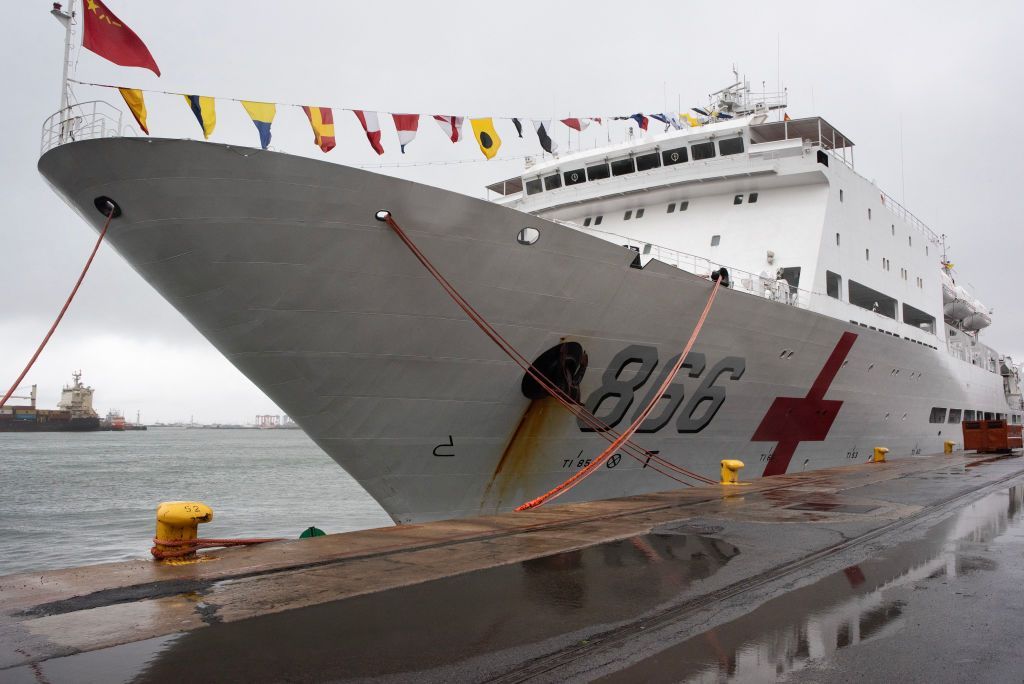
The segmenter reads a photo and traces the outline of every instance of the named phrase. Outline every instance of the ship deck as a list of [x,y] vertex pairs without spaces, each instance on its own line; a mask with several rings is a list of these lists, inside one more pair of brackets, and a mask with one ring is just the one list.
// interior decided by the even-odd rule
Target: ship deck
[[1008,678],[1018,660],[1015,616],[1024,605],[1018,561],[1024,541],[1018,518],[1024,489],[1024,459],[957,454],[916,457],[773,477],[734,487],[706,487],[483,517],[377,529],[212,552],[204,562],[184,566],[134,561],[0,577],[0,681],[299,681],[376,678],[398,681],[645,680],[805,678],[809,681],[847,676],[875,679],[912,672],[920,679]]

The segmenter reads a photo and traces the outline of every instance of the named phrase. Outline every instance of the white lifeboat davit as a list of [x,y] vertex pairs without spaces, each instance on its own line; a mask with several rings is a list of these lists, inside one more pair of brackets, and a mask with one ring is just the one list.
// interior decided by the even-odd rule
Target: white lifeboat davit
[[951,277],[944,270],[941,274],[944,316],[950,324],[958,324],[965,331],[976,332],[991,325],[992,319],[988,309],[961,286],[955,284]]

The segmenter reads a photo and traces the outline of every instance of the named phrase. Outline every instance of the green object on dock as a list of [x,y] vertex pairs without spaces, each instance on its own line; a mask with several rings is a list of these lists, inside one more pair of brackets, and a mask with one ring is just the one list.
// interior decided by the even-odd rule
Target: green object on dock
[[314,526],[311,526],[301,533],[300,539],[304,538],[308,538],[322,536],[326,536],[326,533],[322,530]]

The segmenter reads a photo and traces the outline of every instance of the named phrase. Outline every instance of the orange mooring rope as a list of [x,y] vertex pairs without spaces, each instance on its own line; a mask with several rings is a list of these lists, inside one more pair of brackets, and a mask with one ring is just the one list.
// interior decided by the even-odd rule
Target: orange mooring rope
[[[389,211],[378,212],[377,218],[387,224],[456,303],[484,333],[533,379],[570,412],[611,443],[619,434],[596,417],[535,369],[499,332],[490,325],[436,268],[394,220]],[[677,465],[628,441],[624,441],[619,444],[628,455],[655,471],[687,486],[692,485],[650,464],[652,460],[678,473],[707,484],[715,484],[712,480]]]
[[[609,442],[619,434],[599,419],[533,368],[532,364],[480,315],[436,268],[394,220],[389,212],[379,212],[378,219],[387,223],[462,310],[519,366],[570,412]],[[708,484],[714,484],[712,480],[690,471],[628,441],[622,448],[629,456],[655,471],[686,486],[694,486],[650,464],[652,460],[678,473]]]
[[[161,540],[155,537],[153,541],[155,545],[150,550],[152,555],[157,559],[176,558],[193,554],[198,548],[224,547],[260,544],[282,540],[285,538],[254,538],[232,539],[210,539],[199,538],[188,540]],[[159,549],[156,545],[167,547],[176,547],[172,550]]]
[[566,492],[591,474],[607,460],[624,442],[630,438],[660,401],[680,370],[696,339],[707,317],[721,284],[720,278],[715,281],[704,309],[684,349],[659,389],[654,393],[651,401],[624,432],[587,466],[574,474],[562,483],[544,494],[516,508],[515,511],[521,511],[542,505]]
[[0,401],[0,407],[4,406],[30,370],[55,331],[69,307],[81,285],[105,236],[116,211],[115,207],[111,205],[104,225],[75,285],[50,328],[25,367],[8,391]]

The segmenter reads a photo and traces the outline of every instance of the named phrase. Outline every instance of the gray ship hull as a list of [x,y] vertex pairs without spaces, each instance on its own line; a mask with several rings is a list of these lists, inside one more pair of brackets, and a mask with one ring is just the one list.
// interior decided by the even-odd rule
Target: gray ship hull
[[[530,400],[520,391],[523,373],[467,318],[374,212],[388,209],[443,274],[528,359],[566,341],[581,343],[589,358],[581,396],[621,430],[646,403],[662,372],[682,349],[711,290],[709,281],[656,261],[632,269],[633,251],[549,221],[473,198],[365,171],[283,154],[198,142],[151,139],[107,139],[70,143],[48,151],[38,167],[53,188],[96,229],[104,223],[94,198],[108,195],[123,211],[106,238],[126,260],[238,368],[283,409],[400,523],[507,510],[548,490],[599,454],[608,443],[549,399]],[[868,458],[873,446],[887,446],[895,456],[938,451],[945,439],[960,440],[959,425],[929,423],[932,405],[1006,413],[1001,377],[936,350],[805,310],[733,290],[721,291],[686,368],[635,442],[686,468],[717,479],[720,459],[737,458],[748,464],[743,476],[826,467]],[[558,501],[563,502],[607,498],[684,486],[622,453]],[[525,247],[515,237],[526,226],[540,230],[540,240]]]

